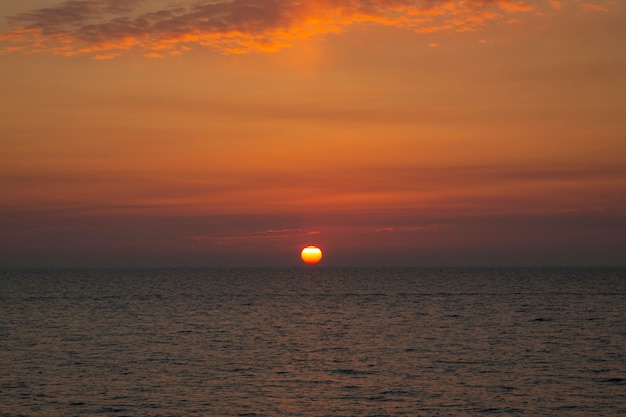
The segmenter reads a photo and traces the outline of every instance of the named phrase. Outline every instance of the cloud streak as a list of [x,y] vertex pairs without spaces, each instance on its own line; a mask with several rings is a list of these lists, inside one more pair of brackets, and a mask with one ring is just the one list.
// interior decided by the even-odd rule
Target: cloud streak
[[345,31],[353,24],[366,23],[399,27],[419,33],[477,31],[489,21],[507,21],[511,14],[536,11],[538,7],[524,0],[251,0],[220,0],[188,1],[176,6],[160,7],[157,0],[67,0],[53,7],[39,9],[7,17],[14,29],[0,36],[4,52],[20,51],[29,53],[42,52],[68,56],[88,54],[101,59],[112,58],[136,49],[148,57],[157,57],[180,54],[193,47],[209,47],[224,53],[246,53],[254,51],[275,51],[290,46],[299,39]]

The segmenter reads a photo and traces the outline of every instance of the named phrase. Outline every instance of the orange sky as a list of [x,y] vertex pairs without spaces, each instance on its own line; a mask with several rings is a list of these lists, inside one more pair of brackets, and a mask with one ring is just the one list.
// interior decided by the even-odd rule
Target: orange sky
[[0,3],[0,266],[298,266],[300,248],[315,243],[324,249],[323,265],[501,265],[626,264],[626,3],[612,0],[431,0],[205,1],[117,0],[26,0]]

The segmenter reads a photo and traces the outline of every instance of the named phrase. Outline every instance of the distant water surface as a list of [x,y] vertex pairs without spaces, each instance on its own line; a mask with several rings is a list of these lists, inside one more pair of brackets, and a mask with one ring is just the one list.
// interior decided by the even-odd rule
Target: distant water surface
[[317,416],[626,416],[626,268],[448,269],[301,269],[96,270],[0,271],[0,417],[35,416]]

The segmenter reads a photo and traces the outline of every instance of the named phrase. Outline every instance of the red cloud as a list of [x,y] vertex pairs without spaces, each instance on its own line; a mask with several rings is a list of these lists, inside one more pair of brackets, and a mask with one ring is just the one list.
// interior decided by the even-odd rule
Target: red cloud
[[8,18],[15,28],[0,37],[7,45],[2,51],[46,52],[63,55],[89,54],[99,59],[113,58],[129,50],[140,50],[147,58],[177,54],[195,44],[214,48],[226,53],[241,53],[253,51],[273,51],[291,45],[295,40],[326,33],[343,31],[350,25],[361,22],[368,22],[401,27],[420,33],[443,31],[459,32],[476,30],[488,20],[499,19],[507,14],[534,10],[529,2],[518,0],[303,0],[222,0],[186,1],[183,5],[146,12],[147,0],[67,0],[55,7],[45,8],[19,14]]

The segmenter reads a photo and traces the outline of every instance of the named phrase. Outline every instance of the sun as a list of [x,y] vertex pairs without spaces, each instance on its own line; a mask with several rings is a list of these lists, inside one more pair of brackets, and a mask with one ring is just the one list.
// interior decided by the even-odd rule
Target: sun
[[314,245],[310,245],[301,250],[301,258],[305,263],[310,264],[317,264],[322,258],[322,253],[321,249]]

